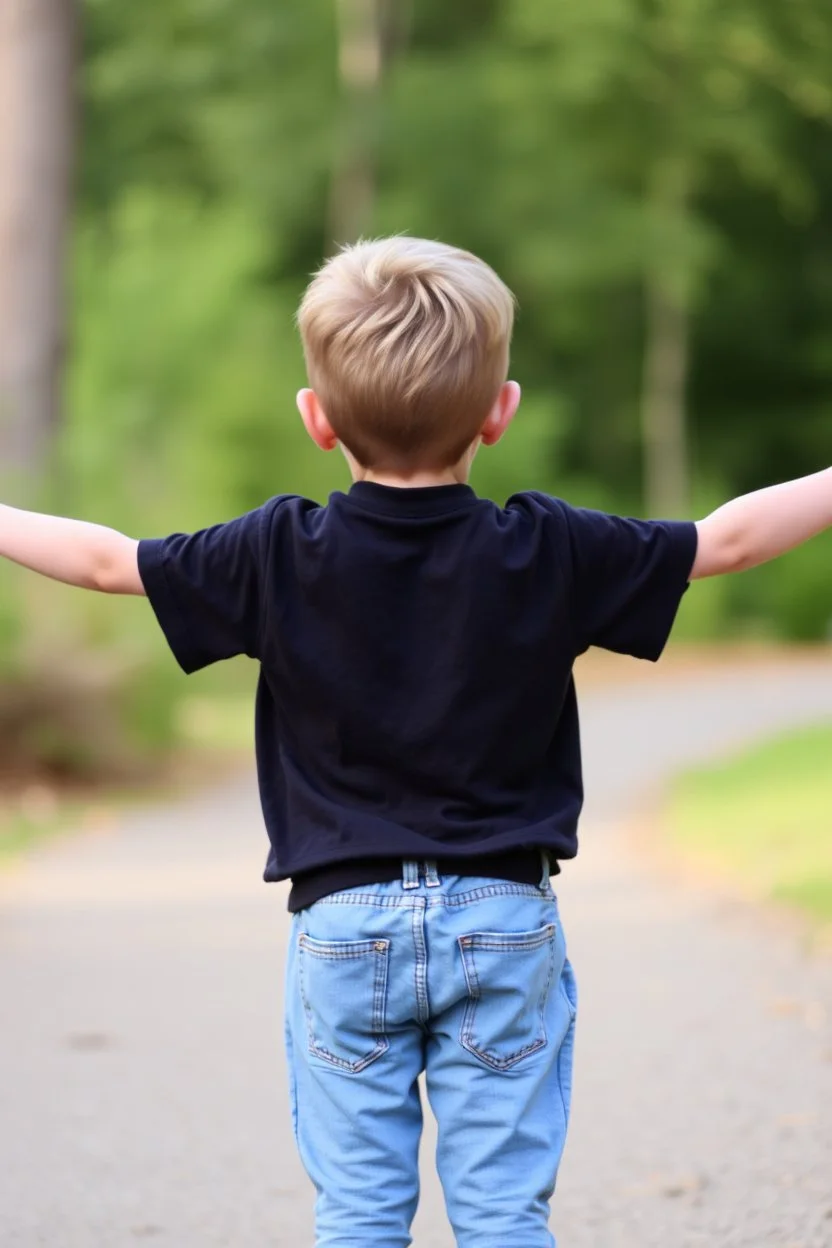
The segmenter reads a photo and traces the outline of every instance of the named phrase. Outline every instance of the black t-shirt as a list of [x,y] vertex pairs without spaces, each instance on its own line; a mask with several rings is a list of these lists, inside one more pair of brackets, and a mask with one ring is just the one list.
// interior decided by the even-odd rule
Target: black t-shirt
[[472,859],[515,849],[546,850],[554,860],[574,857],[583,792],[573,660],[591,645],[656,661],[668,637],[696,555],[696,527],[690,523],[630,520],[578,508],[537,493],[517,494],[502,509],[462,485],[407,489],[361,482],[322,505],[294,496],[277,497],[251,513],[201,532],[139,543],[139,565],[146,592],[175,657],[187,673],[242,653],[261,663],[256,709],[256,748],[262,808],[271,845],[265,879],[296,877],[319,867],[377,857],[425,860],[452,856]]

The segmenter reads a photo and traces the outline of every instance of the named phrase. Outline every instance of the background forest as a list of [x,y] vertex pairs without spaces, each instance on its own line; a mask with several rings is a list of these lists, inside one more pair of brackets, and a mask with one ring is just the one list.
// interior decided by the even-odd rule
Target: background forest
[[[698,515],[735,493],[825,466],[832,460],[832,8],[821,0],[590,0],[568,5],[539,0],[152,0],[130,6],[113,0],[32,0],[4,5],[0,34],[0,446],[6,496],[150,535],[219,521],[283,491],[324,496],[346,484],[345,467],[306,441],[293,405],[304,371],[292,315],[309,274],[339,242],[391,231],[436,237],[480,252],[512,286],[521,304],[511,371],[525,389],[520,416],[504,444],[477,460],[475,485],[500,501],[519,487],[558,492],[576,503],[641,514]],[[116,604],[41,584],[4,567],[0,576],[0,734],[7,767],[31,756],[61,771],[114,765],[176,739],[184,689],[143,604]],[[687,637],[822,639],[830,629],[830,539],[823,538],[781,563],[689,594],[679,628]],[[197,678],[211,691],[249,678],[233,669]]]

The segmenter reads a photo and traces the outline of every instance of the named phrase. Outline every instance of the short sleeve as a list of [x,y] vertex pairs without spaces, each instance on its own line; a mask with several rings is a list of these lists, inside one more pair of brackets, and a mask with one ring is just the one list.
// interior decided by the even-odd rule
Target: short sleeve
[[139,543],[139,570],[148,599],[177,662],[186,673],[193,673],[215,662],[243,654],[259,659],[264,592],[266,583],[271,528],[276,500],[233,520],[190,534],[175,534],[163,539],[144,540]]
[[697,549],[697,532],[695,523],[630,519],[561,504],[567,526],[577,627],[578,653],[592,645],[655,662],[660,657],[669,637],[682,597],[687,589]]

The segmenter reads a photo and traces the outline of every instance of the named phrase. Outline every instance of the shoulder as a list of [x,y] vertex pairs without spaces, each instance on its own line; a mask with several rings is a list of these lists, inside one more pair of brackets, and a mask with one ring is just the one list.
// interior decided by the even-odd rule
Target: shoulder
[[506,514],[528,515],[543,519],[548,518],[561,519],[566,511],[573,510],[562,499],[537,491],[521,491],[510,496],[503,509]]
[[312,512],[324,511],[326,507],[315,501],[299,495],[287,494],[281,494],[269,499],[253,512],[248,514],[266,519],[274,519],[290,521],[307,515]]
[[576,506],[559,497],[533,491],[514,494],[507,502],[502,512],[505,520],[538,546],[552,548],[563,567],[574,569],[587,564],[605,564],[610,560],[631,556],[636,548],[660,545],[670,532],[682,527],[671,523],[632,519],[590,508]]
[[560,535],[568,527],[573,509],[560,498],[535,491],[525,491],[512,494],[500,511],[504,523],[513,524],[526,531],[534,530],[547,535]]
[[564,571],[564,552],[567,548],[568,538],[563,510],[566,505],[558,499],[536,491],[523,491],[511,495],[502,507],[486,500],[481,500],[482,513],[487,519],[481,530],[491,544],[491,548],[501,550],[511,567],[528,566],[533,562],[549,570],[559,565]]
[[325,517],[327,507],[311,499],[298,495],[285,494],[272,497],[245,517],[262,538],[308,529]]
[[271,562],[277,552],[291,545],[296,535],[315,527],[315,517],[327,510],[314,501],[295,495],[278,495],[228,521],[218,523],[193,534],[176,534],[163,541],[164,553],[169,558],[174,558],[178,552],[196,551],[205,557],[211,556],[215,561],[237,562],[247,559],[255,565]]
[[686,522],[634,518],[587,507],[573,505],[561,498],[532,491],[512,495],[505,507],[506,514],[524,515],[559,532],[575,547],[585,542],[603,545],[612,540],[654,541],[663,537],[687,539],[692,526]]

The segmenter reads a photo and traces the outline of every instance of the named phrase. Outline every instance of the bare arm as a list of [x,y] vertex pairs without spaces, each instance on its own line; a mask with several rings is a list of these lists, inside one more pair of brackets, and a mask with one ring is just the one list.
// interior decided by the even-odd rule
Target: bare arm
[[698,549],[691,576],[696,579],[749,569],[771,560],[803,543],[832,525],[832,468],[815,474],[757,491],[729,502],[698,523]]
[[76,586],[113,594],[144,595],[144,590],[138,568],[138,542],[108,528],[93,524],[24,511],[0,505],[0,556],[53,579]]

